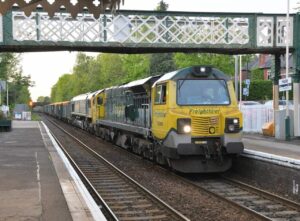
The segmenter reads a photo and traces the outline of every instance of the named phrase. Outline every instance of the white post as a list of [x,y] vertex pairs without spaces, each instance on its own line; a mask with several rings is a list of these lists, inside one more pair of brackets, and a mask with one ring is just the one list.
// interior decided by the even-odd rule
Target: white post
[[6,104],[7,102],[7,108],[9,104],[9,102],[8,98],[9,100],[8,92],[8,82],[6,81],[7,95],[7,97],[6,102],[7,100]]
[[239,103],[239,107],[241,110],[242,95],[242,55],[238,56],[240,57],[240,66],[239,64],[240,68],[240,96]]

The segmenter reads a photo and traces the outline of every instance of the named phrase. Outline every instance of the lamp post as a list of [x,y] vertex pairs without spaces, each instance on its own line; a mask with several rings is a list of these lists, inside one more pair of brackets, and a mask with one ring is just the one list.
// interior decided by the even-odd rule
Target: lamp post
[[9,103],[9,99],[8,90],[8,81],[6,81],[6,91],[7,89],[6,94],[7,98],[6,101],[6,105],[8,108]]
[[235,81],[235,90],[236,98],[239,99],[238,97],[239,91],[238,87],[239,75],[239,59],[238,55],[234,55],[235,61],[235,79],[234,77]]

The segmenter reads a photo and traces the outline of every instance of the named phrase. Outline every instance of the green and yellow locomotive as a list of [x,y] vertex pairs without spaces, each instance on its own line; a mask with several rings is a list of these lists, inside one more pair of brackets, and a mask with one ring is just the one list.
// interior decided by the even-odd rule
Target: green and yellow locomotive
[[238,108],[232,81],[224,73],[210,66],[193,66],[159,76],[155,76],[131,82],[127,84],[101,90],[91,96],[86,96],[91,107],[86,115],[93,118],[89,120],[89,130],[99,136],[133,152],[155,161],[160,164],[167,165],[177,171],[185,173],[199,173],[222,172],[230,168],[232,157],[243,152],[243,145],[241,141],[242,131],[242,114]]

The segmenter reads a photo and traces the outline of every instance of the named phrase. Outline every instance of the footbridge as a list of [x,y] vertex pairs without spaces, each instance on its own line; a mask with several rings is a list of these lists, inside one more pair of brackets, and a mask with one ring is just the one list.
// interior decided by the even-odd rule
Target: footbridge
[[[36,0],[32,1],[15,0],[13,1],[0,1],[0,51],[24,52],[35,51],[56,51],[60,50],[105,52],[116,53],[147,53],[170,52],[200,52],[230,54],[240,54],[261,53],[274,55],[274,93],[275,107],[278,108],[278,81],[280,77],[280,56],[285,53],[285,46],[288,41],[290,51],[293,55],[294,62],[293,74],[294,106],[296,107],[294,113],[294,132],[296,136],[300,136],[300,114],[299,110],[300,96],[300,14],[291,14],[288,22],[284,14],[240,13],[217,13],[183,12],[133,11],[116,10],[120,0],[86,1],[69,1],[65,0],[57,1]],[[287,41],[287,24],[289,27],[290,33]],[[19,3],[17,8],[14,3]]]
[[[26,51],[81,50],[105,52],[126,53],[180,52],[206,52],[231,54],[246,53],[283,53],[285,49],[286,25],[286,19],[284,14],[238,13],[214,13],[180,12],[136,11],[119,11],[113,14],[109,11],[105,11],[97,17],[87,12],[78,13],[76,17],[64,9],[60,9],[51,16],[40,8],[27,15],[18,8],[14,8],[0,17],[0,51]],[[300,15],[294,14],[290,17],[291,36],[289,44],[291,51],[295,51],[298,46],[300,29]]]

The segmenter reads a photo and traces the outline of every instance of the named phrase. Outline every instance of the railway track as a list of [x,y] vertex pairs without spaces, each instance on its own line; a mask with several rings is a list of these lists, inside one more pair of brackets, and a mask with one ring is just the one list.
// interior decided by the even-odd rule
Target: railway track
[[228,202],[250,213],[263,220],[294,221],[300,221],[300,204],[270,193],[251,186],[235,180],[221,176],[222,177],[202,180],[187,179],[186,178],[182,178],[189,183],[215,196],[220,199]]
[[58,130],[65,135],[59,135],[64,139],[59,138],[52,133],[55,138],[75,168],[80,174],[86,184],[88,184],[90,190],[102,208],[108,220],[175,220],[190,220],[161,200],[145,188],[140,185],[106,160],[101,156],[78,139],[51,120],[47,119],[53,126],[52,129],[59,133]]
[[[243,210],[248,213],[262,220],[278,220],[282,221],[286,220],[291,221],[300,221],[300,204],[256,188],[232,179],[227,178],[225,177],[215,176],[208,178],[203,179],[203,176],[192,176],[184,177],[173,174],[175,176],[180,179],[188,185],[191,185],[206,192],[215,196],[216,197],[233,205],[237,208]],[[133,154],[131,154],[127,151],[120,148],[117,149],[126,154],[131,156],[136,159],[141,159]],[[165,171],[167,170],[165,168],[157,167]],[[147,163],[151,163],[152,162],[144,161]],[[173,220],[172,218],[168,220]]]

